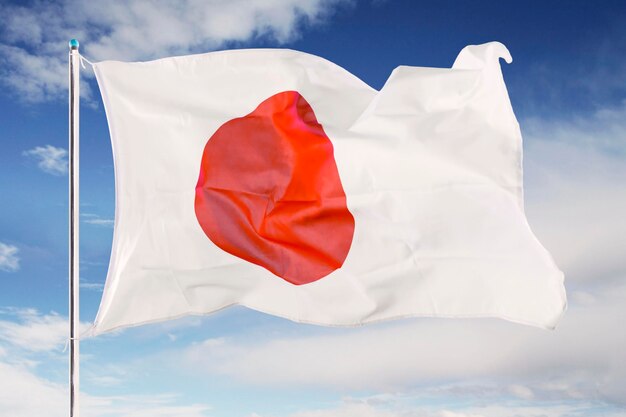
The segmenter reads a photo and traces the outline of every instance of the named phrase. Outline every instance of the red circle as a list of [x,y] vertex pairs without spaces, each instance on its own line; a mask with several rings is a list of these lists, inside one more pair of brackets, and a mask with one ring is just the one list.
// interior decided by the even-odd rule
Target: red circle
[[195,212],[200,225],[209,239],[220,248],[240,258],[261,266],[289,282],[298,285],[309,283],[326,276],[343,265],[351,245],[355,226],[354,219],[347,206],[345,195],[334,157],[332,144],[319,123],[309,103],[296,91],[284,91],[264,100],[251,114],[225,122],[211,137],[204,148],[195,197]]

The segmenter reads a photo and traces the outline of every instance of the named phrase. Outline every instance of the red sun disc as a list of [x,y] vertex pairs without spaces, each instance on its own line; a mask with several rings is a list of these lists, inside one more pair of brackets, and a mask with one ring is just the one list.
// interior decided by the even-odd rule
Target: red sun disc
[[204,149],[195,196],[195,213],[204,232],[213,243],[230,254],[263,267],[292,284],[301,285],[319,280],[342,266],[352,243],[355,225],[353,216],[348,209],[345,194],[334,157],[333,146],[308,102],[296,91],[285,91],[272,96],[260,103],[254,111],[243,117],[233,119],[223,124],[209,139]]

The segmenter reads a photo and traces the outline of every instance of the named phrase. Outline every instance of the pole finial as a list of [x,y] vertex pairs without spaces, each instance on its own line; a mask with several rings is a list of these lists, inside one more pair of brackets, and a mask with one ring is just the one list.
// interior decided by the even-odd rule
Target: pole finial
[[72,49],[78,49],[79,45],[79,43],[77,39],[71,39],[69,42],[69,48]]

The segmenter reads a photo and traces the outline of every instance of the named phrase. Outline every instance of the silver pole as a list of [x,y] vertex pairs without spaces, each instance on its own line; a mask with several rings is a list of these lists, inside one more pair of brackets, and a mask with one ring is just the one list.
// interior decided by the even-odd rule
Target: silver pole
[[69,413],[70,417],[79,417],[79,280],[79,107],[80,87],[79,79],[80,59],[78,50],[79,42],[73,38],[69,43],[70,50],[69,55],[69,182],[69,347],[69,370],[70,406]]

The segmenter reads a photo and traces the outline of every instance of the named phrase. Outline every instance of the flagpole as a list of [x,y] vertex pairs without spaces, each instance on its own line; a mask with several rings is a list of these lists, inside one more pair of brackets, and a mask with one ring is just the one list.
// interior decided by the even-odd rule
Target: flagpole
[[80,59],[78,50],[79,44],[76,39],[72,39],[69,43],[70,50],[69,55],[69,349],[69,417],[79,417],[79,281],[79,100],[80,92],[79,79]]

